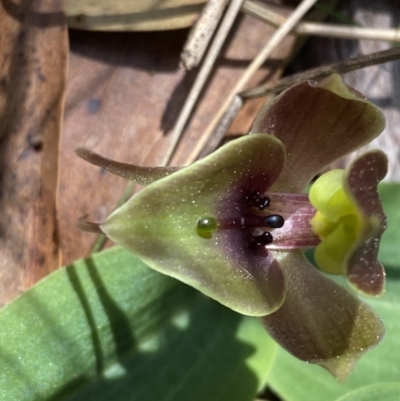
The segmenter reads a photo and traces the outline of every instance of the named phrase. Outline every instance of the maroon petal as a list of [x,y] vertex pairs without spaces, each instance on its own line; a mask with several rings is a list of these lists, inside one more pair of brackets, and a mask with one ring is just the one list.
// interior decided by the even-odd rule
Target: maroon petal
[[364,216],[364,224],[362,237],[358,246],[349,261],[347,271],[347,277],[350,284],[363,293],[368,295],[375,296],[381,295],[384,291],[385,283],[385,274],[383,266],[377,261],[380,240],[381,236],[386,228],[386,217],[382,208],[377,190],[378,184],[385,176],[387,172],[388,164],[386,155],[380,151],[370,151],[355,160],[349,169],[346,179],[347,189],[358,206],[359,210]]
[[370,307],[351,294],[342,287],[330,280],[312,266],[301,251],[292,251],[288,252],[272,252],[284,268],[285,275],[287,282],[287,297],[282,307],[272,314],[262,318],[263,323],[272,337],[289,352],[298,358],[305,361],[318,364],[329,370],[332,374],[341,379],[345,378],[350,372],[354,364],[362,354],[372,347],[378,344],[384,333],[384,327],[379,318]]
[[368,143],[382,131],[385,125],[384,116],[378,108],[343,83],[339,75],[335,74],[317,83],[305,82],[288,89],[266,105],[260,112],[252,128],[252,133],[265,133],[277,136],[284,143],[287,154],[287,161],[284,171],[271,190],[275,192],[298,192],[303,190],[315,175],[328,165],[340,157]]

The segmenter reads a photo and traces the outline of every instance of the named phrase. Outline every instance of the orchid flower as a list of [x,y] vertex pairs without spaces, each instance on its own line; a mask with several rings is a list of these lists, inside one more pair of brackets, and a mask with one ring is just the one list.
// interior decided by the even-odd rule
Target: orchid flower
[[361,156],[345,170],[334,170],[322,175],[311,187],[309,196],[303,192],[314,177],[333,161],[369,142],[383,130],[385,122],[381,111],[344,83],[337,74],[317,83],[305,82],[288,89],[265,106],[257,118],[250,134],[230,142],[205,158],[185,168],[146,168],[115,162],[84,149],[77,149],[81,157],[112,172],[147,186],[114,212],[101,224],[80,221],[81,228],[102,233],[136,254],[151,267],[192,286],[224,305],[244,315],[258,316],[269,333],[278,343],[295,356],[305,361],[319,364],[341,379],[346,377],[357,359],[367,350],[379,343],[384,331],[381,320],[368,305],[313,266],[304,255],[304,249],[315,248],[315,258],[319,268],[327,273],[344,275],[351,287],[361,294],[376,296],[384,291],[384,270],[377,260],[379,240],[386,223],[377,192],[377,183],[386,175],[387,159],[381,151],[373,151]]

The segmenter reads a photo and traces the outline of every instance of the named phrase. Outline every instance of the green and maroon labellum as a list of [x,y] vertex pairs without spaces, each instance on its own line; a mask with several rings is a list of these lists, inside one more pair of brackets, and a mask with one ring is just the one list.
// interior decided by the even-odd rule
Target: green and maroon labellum
[[284,165],[285,157],[284,149],[279,139],[266,135],[250,135],[229,143],[208,157],[194,164],[158,181],[144,189],[109,217],[100,227],[109,237],[137,254],[153,268],[189,284],[222,303],[237,311],[250,315],[265,315],[279,308],[285,297],[285,275],[269,250],[273,248],[286,249],[313,247],[320,241],[310,230],[309,221],[315,210],[309,203],[306,195],[292,194],[265,194],[278,177]]
[[136,253],[153,268],[189,284],[222,303],[237,311],[250,315],[263,315],[279,308],[285,297],[284,275],[272,256],[260,245],[271,241],[265,238],[253,240],[265,232],[277,230],[284,220],[277,211],[269,212],[268,199],[263,195],[255,196],[255,192],[264,194],[279,176],[285,162],[285,152],[280,140],[266,135],[251,135],[229,143],[208,157],[146,187],[126,204],[116,211],[101,225],[101,229],[112,239]]

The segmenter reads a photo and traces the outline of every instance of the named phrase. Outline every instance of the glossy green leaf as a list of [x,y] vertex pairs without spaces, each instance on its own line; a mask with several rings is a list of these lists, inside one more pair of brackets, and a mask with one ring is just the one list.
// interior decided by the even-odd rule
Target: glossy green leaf
[[374,384],[355,390],[336,400],[337,401],[398,401],[400,398],[400,383],[382,383],[378,384]]
[[264,382],[275,353],[275,346],[255,319],[245,318],[208,299],[189,287],[150,269],[136,257],[123,249],[117,247],[76,263],[49,276],[0,312],[0,356],[0,399],[4,401],[109,400],[172,401],[223,400],[251,401]]
[[383,320],[386,328],[386,334],[381,344],[364,355],[355,367],[354,371],[344,383],[340,383],[330,376],[329,373],[315,366],[307,365],[293,357],[280,348],[269,378],[270,387],[286,401],[333,401],[351,391],[373,384],[385,382],[398,382],[400,375],[400,348],[398,344],[398,334],[400,330],[400,252],[396,235],[400,224],[400,214],[398,210],[400,195],[400,185],[382,184],[380,190],[383,206],[388,218],[388,230],[383,236],[380,255],[380,259],[385,265],[387,273],[387,286],[385,295],[380,298],[367,301]]

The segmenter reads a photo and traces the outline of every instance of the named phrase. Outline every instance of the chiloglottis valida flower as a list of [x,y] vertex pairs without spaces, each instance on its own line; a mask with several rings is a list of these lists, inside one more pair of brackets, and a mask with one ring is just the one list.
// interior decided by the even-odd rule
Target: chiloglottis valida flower
[[384,117],[380,111],[358,93],[344,84],[338,75],[333,75],[322,81],[301,83],[287,90],[266,105],[257,118],[250,134],[230,142],[202,160],[183,168],[146,168],[111,161],[85,149],[77,150],[81,157],[112,172],[147,186],[112,214],[101,224],[80,221],[80,228],[105,233],[108,237],[135,253],[154,269],[191,285],[222,304],[240,313],[260,317],[269,334],[288,351],[304,361],[320,364],[339,378],[345,377],[360,356],[380,341],[384,331],[381,321],[370,307],[349,291],[330,279],[309,263],[302,250],[316,247],[315,256],[320,269],[329,273],[345,275],[351,287],[363,294],[375,296],[384,292],[384,271],[377,258],[380,237],[387,223],[378,198],[377,185],[387,172],[387,158],[381,151],[371,151],[359,157],[345,170],[334,170],[322,175],[311,187],[309,196],[303,192],[314,177],[333,161],[369,142],[384,129]]

